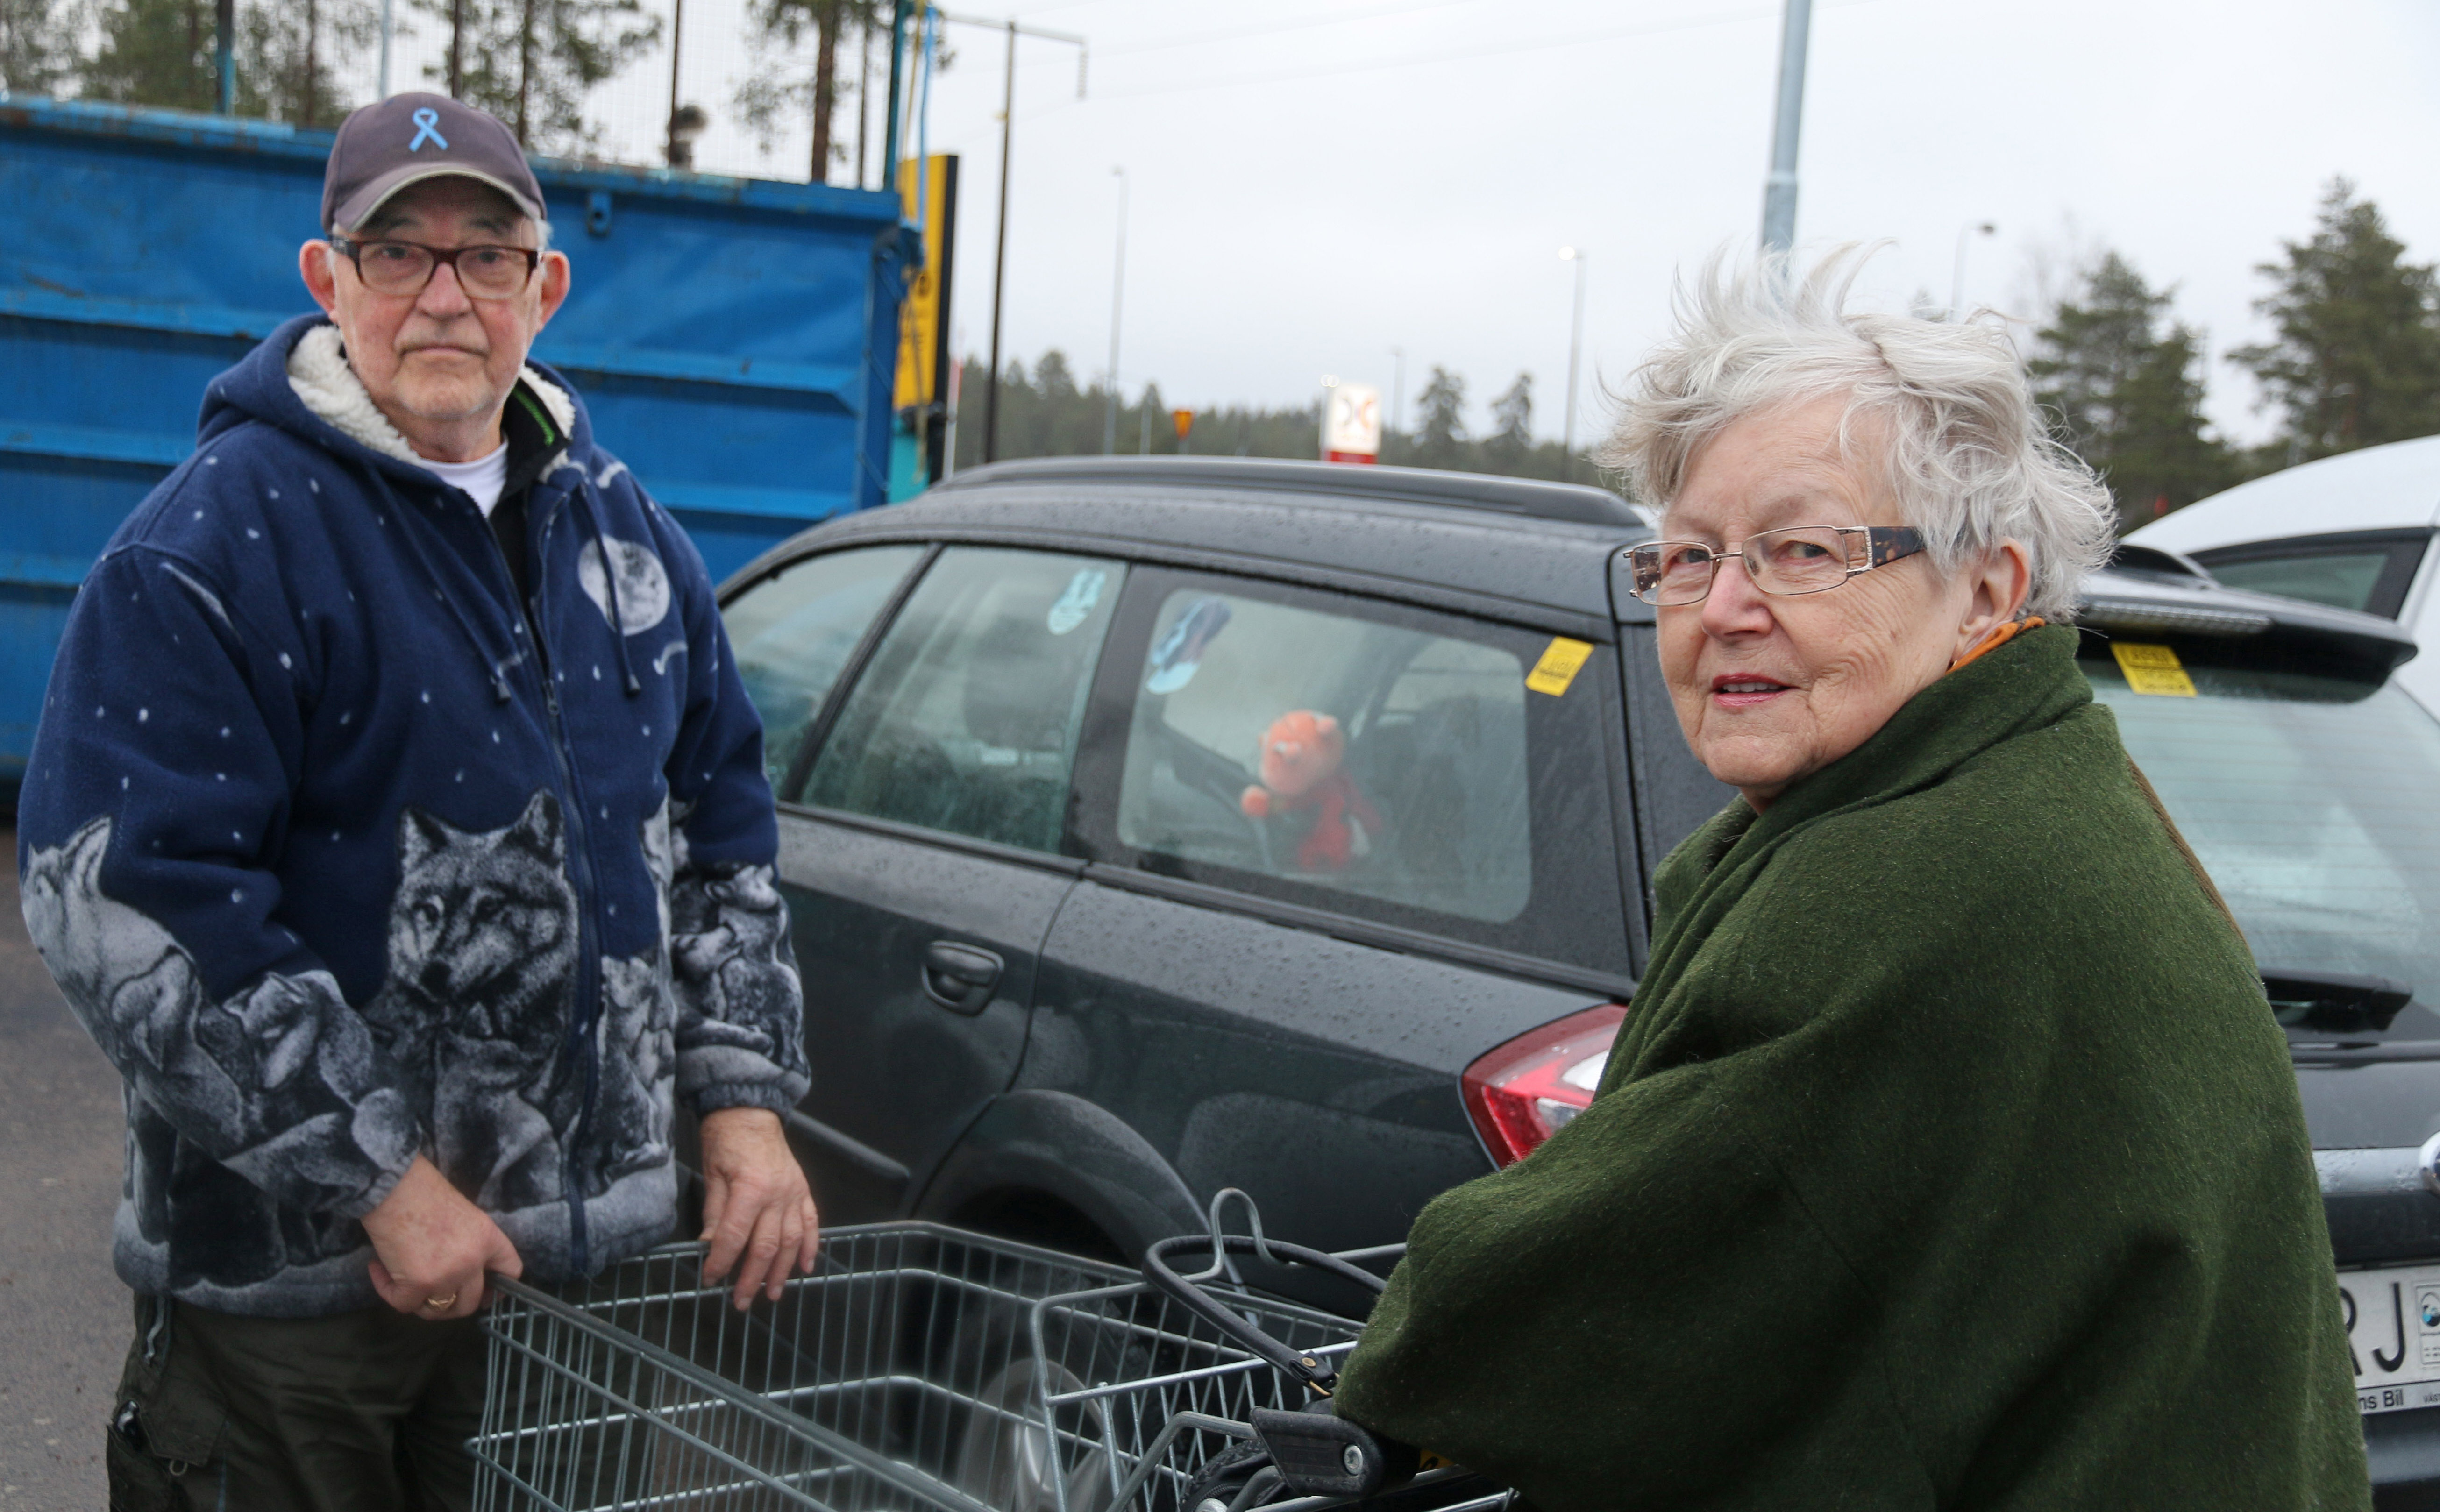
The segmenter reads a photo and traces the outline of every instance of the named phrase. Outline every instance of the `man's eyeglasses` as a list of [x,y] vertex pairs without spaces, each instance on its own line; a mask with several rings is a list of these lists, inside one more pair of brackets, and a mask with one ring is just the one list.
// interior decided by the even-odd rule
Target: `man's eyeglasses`
[[396,240],[357,241],[334,235],[331,239],[332,246],[353,261],[363,284],[376,293],[397,296],[419,296],[443,262],[451,266],[463,292],[474,298],[501,299],[514,297],[528,287],[542,254],[537,250],[507,245],[473,245],[447,249]]
[[1627,549],[1633,592],[1641,601],[1661,606],[1693,604],[1709,597],[1721,561],[1738,558],[1756,589],[1782,597],[1827,591],[1861,573],[1925,550],[1922,534],[1912,528],[1821,526],[1790,528],[1755,532],[1731,550],[1686,541],[1655,541]]

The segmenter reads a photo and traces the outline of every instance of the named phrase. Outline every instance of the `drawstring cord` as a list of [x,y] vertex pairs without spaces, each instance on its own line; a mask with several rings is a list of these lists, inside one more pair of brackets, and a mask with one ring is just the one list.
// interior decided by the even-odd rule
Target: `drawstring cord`
[[[449,609],[450,616],[489,674],[495,704],[506,705],[513,698],[503,669],[522,659],[522,653],[505,661],[491,657],[480,635],[467,618],[462,605],[447,591],[446,586],[413,528],[403,524],[400,533],[439,597]],[[368,468],[388,508],[405,518],[412,513],[390,485],[382,468]]]
[[585,517],[602,570],[610,626],[619,659],[625,693],[631,699],[640,694],[643,687],[632,667],[618,585],[618,566],[609,549],[609,543],[600,518],[599,506],[592,487],[581,484],[579,491],[583,496]]

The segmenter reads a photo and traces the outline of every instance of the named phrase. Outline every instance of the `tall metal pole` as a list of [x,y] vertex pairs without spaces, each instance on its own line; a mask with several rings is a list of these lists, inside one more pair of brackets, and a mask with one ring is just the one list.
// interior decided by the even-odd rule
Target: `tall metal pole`
[[878,188],[888,192],[897,192],[898,159],[901,136],[902,74],[905,33],[911,0],[894,0],[893,7],[888,93],[888,117],[885,126],[884,157]]
[[390,92],[391,63],[394,29],[393,0],[382,0],[380,18],[380,37],[377,82],[377,99],[386,99]]
[[215,10],[216,36],[215,46],[215,112],[225,117],[234,114],[235,93],[234,42],[236,26],[234,0],[217,0]]
[[1785,252],[1792,246],[1798,192],[1797,163],[1812,0],[1785,0],[1782,52],[1771,167],[1767,180],[1761,240],[1765,252]]
[[1388,349],[1393,359],[1393,397],[1390,429],[1390,435],[1402,434],[1404,369],[1404,353],[1402,346]]
[[1969,224],[1962,228],[1958,236],[1953,270],[1952,290],[1948,317],[1952,323],[1962,318],[1963,286],[1970,237],[1977,233],[1987,236],[1996,234],[1996,225],[1987,222]]
[[1574,264],[1574,294],[1566,407],[1563,423],[1563,451],[1571,473],[1574,454],[1573,430],[1577,409],[1578,387],[1588,259],[1580,249],[1569,245],[1560,249],[1559,256]]
[[1103,455],[1115,455],[1116,430],[1119,404],[1121,341],[1129,182],[1124,167],[1114,167],[1112,171],[1119,181],[1120,197],[1113,279],[1113,304],[1108,369],[1108,392],[1105,404]]
[[673,167],[678,165],[680,154],[678,136],[678,115],[681,99],[681,81],[680,68],[684,0],[673,0],[672,52],[670,96],[665,148],[665,162]]
[[987,378],[983,460],[988,463],[996,459],[1005,260],[1007,243],[1014,87],[1018,30],[1014,20],[1007,22],[1007,55],[1004,88],[1003,133],[990,343],[990,369]]

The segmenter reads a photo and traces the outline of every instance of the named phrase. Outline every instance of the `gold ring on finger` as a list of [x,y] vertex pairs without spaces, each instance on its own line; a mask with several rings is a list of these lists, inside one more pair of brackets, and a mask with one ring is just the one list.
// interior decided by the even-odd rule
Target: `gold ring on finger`
[[456,1305],[458,1296],[458,1292],[453,1291],[443,1295],[427,1297],[422,1304],[426,1307],[438,1311],[445,1311]]

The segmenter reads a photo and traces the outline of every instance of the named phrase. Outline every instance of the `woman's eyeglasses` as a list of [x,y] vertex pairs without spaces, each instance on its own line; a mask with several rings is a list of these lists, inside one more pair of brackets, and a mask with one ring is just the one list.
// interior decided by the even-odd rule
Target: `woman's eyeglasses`
[[1693,604],[1709,597],[1721,561],[1736,557],[1758,590],[1780,597],[1816,593],[1838,587],[1858,574],[1925,550],[1922,534],[1912,528],[1820,526],[1788,528],[1753,533],[1731,550],[1686,541],[1654,541],[1627,549],[1634,596],[1646,603],[1661,606]]

